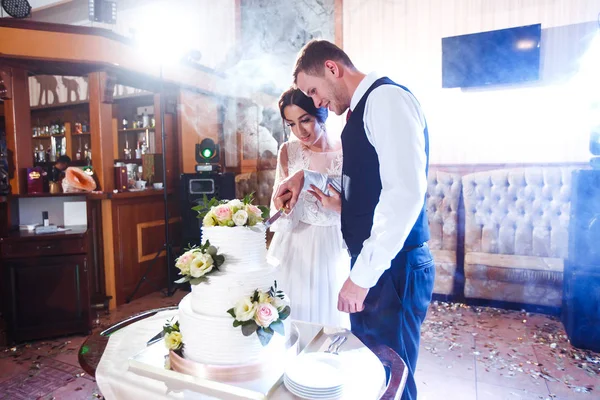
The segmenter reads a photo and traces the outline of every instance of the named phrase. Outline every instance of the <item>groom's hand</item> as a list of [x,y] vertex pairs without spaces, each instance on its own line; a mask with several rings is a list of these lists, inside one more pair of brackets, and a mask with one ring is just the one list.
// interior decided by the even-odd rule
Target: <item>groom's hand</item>
[[364,311],[364,301],[370,289],[357,286],[349,277],[345,282],[338,296],[338,310],[343,312],[352,313]]
[[285,208],[289,210],[293,209],[304,186],[304,170],[300,170],[281,182],[274,196],[274,204],[277,209]]

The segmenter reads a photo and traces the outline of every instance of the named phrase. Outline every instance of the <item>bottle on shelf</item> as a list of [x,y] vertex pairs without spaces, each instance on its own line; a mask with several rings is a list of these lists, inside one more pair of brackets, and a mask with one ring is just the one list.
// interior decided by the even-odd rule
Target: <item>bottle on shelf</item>
[[131,152],[131,148],[129,148],[129,145],[128,140],[126,137],[124,152],[124,157],[126,160],[130,160],[132,157]]
[[145,128],[149,127],[149,117],[145,108],[144,111],[142,115],[142,127]]
[[81,160],[81,155],[82,157],[81,151],[82,153],[81,144],[81,136],[79,139],[79,144],[78,149],[75,156],[76,160]]

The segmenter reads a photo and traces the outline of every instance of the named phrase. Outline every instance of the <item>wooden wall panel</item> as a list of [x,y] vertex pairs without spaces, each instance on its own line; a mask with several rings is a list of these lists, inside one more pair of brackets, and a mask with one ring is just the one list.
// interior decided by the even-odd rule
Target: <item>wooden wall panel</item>
[[9,173],[13,172],[10,181],[13,194],[27,194],[27,184],[26,169],[33,166],[31,116],[29,102],[29,95],[27,71],[11,68],[5,70],[4,78],[10,79],[12,92],[4,102],[6,135],[9,158]]
[[[112,200],[112,211],[114,258],[114,268],[116,299],[116,305],[123,304],[128,296],[133,292],[138,282],[152,263],[154,263],[146,281],[140,287],[134,298],[138,298],[151,293],[167,286],[166,258],[162,251],[155,263],[154,259],[157,253],[163,249],[164,237],[164,204],[161,196],[149,196],[146,197]],[[170,213],[170,238],[173,245],[181,242],[181,224],[178,212],[178,206],[175,202],[174,195],[169,195]],[[173,280],[177,279],[174,275]]]

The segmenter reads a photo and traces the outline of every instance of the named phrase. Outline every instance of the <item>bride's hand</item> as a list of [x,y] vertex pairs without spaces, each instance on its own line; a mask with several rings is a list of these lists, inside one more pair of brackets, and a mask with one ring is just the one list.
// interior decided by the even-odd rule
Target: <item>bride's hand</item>
[[310,185],[312,190],[308,190],[322,205],[326,209],[341,213],[341,197],[340,192],[334,189],[332,185],[328,185],[329,195],[326,194],[314,185]]

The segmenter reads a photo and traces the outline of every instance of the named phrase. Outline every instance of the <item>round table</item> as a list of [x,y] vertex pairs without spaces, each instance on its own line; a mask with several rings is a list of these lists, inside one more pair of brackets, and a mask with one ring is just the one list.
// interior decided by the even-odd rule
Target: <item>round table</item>
[[[209,395],[196,388],[188,390],[151,376],[132,371],[129,366],[129,358],[135,355],[146,348],[146,342],[160,330],[166,321],[177,314],[177,306],[143,312],[119,323],[104,331],[91,336],[82,345],[79,352],[79,361],[83,369],[95,378],[102,393],[106,398],[112,400],[137,398],[152,399],[209,399],[222,398]],[[365,346],[348,331],[344,331],[350,339],[340,350],[340,355],[351,363],[357,352],[361,352],[364,361],[365,352],[373,353],[390,372],[388,384],[380,399],[390,400],[400,397],[406,380],[407,372],[406,365],[395,352],[386,346]],[[294,321],[300,332],[300,352],[323,330],[323,326],[299,321]],[[291,399],[296,398],[281,385],[268,397],[275,399]],[[374,398],[378,397],[371,388],[369,397]],[[357,398],[356,396],[348,395],[343,398]],[[335,329],[331,328],[331,334],[336,334]]]

